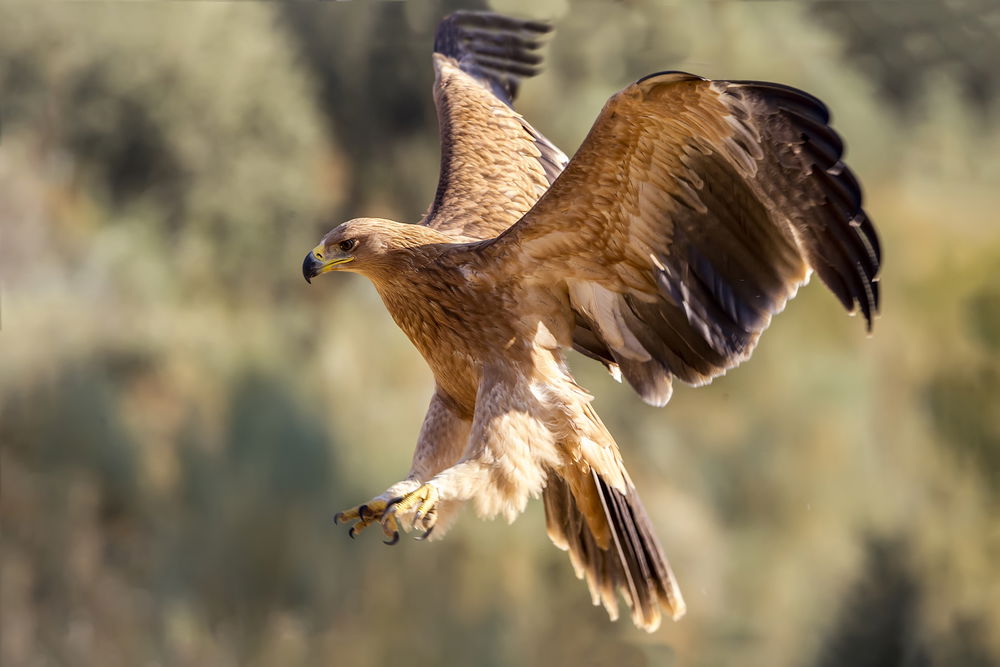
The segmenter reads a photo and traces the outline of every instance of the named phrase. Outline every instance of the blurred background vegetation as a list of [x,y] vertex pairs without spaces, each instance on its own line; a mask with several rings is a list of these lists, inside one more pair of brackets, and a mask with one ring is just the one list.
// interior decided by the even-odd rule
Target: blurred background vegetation
[[431,386],[430,374],[363,279],[341,276],[306,287],[299,273],[300,258],[330,226],[359,214],[418,220],[435,188],[439,144],[430,92],[432,30],[442,15],[475,2],[409,0],[389,3],[0,3],[0,526],[2,530],[0,663],[7,665],[793,665],[992,665],[1000,662],[1000,118],[1000,6],[993,0],[904,3],[495,0],[492,9],[555,21],[544,74],[525,84],[518,109],[571,154],[609,94],[647,72],[679,68],[718,78],[774,79],[810,90],[831,106],[885,245],[884,308],[871,339],[816,281],[776,319],[753,359],[706,389],[679,389],[667,409],[651,409],[579,357],[572,360],[622,448],[687,596],[689,615],[651,636],[608,620],[545,536],[539,502],[511,527],[464,518],[443,542],[384,547],[372,534],[353,542],[331,520],[333,512],[371,497],[404,474]]

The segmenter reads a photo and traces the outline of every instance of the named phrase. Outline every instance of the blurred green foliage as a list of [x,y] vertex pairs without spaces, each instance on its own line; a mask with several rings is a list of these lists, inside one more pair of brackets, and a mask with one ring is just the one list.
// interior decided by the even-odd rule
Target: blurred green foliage
[[[688,599],[689,616],[649,637],[591,607],[585,587],[545,537],[538,502],[512,527],[464,518],[444,541],[387,548],[369,534],[352,543],[330,520],[335,511],[371,497],[404,474],[431,384],[429,373],[364,281],[343,276],[306,287],[298,275],[301,256],[335,222],[362,214],[417,220],[434,193],[438,154],[429,54],[436,20],[463,2],[0,4],[0,485],[2,665],[203,665],[467,665],[985,665],[1000,662],[1000,410],[1000,224],[1000,130],[992,74],[981,66],[997,46],[991,16],[971,0],[901,9],[872,3],[604,2],[593,0],[495,0],[493,9],[556,20],[544,74],[525,84],[519,108],[539,129],[572,153],[608,95],[641,74],[676,67],[715,77],[780,80],[815,92],[831,106],[886,248],[884,313],[870,339],[815,281],[776,319],[753,359],[705,389],[679,389],[666,410],[650,409],[584,359],[572,361],[620,444]],[[954,48],[951,30],[977,40],[975,48]]]
[[957,87],[972,109],[988,113],[995,110],[1000,97],[1000,74],[995,65],[1000,59],[1000,5],[992,0],[952,0],[948,2],[861,2],[843,3],[813,2],[810,7],[814,17],[839,33],[842,38],[842,49],[845,59],[867,72],[879,87],[880,91],[902,114],[919,107],[921,93],[935,84],[938,77],[946,77],[957,83]]

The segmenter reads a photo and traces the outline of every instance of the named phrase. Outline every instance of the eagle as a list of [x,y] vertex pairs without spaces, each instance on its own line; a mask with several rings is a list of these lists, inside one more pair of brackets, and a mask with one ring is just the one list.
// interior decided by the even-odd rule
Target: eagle
[[856,179],[842,160],[843,147],[822,101],[800,90],[771,82],[714,80],[675,70],[647,75],[611,97],[571,160],[512,108],[520,81],[539,72],[541,46],[550,25],[487,13],[460,12],[443,19],[436,32],[433,57],[434,93],[442,145],[439,183],[432,205],[417,224],[370,218],[352,219],[334,228],[305,257],[302,268],[306,281],[326,272],[351,271],[370,279],[393,318],[429,364],[436,382],[407,476],[371,500],[334,517],[350,524],[351,537],[377,523],[391,545],[401,529],[439,538],[464,503],[472,500],[480,516],[515,519],[533,496],[543,498],[548,535],[589,586],[593,601],[617,619],[619,592],[637,626],[651,632],[659,626],[663,612],[676,620],[686,612],[681,592],[614,439],[591,405],[593,396],[575,381],[565,358],[571,348],[599,362],[654,407],[668,403],[674,380],[703,385],[749,357],[764,329],[814,271],[850,313],[861,312],[869,330],[879,307],[880,245]]

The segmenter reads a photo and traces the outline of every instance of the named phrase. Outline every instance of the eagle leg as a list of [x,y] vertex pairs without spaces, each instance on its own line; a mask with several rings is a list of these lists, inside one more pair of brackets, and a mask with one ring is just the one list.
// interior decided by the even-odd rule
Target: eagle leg
[[414,491],[391,500],[382,515],[383,529],[387,531],[387,523],[392,523],[394,531],[397,521],[397,516],[413,512],[411,527],[415,530],[422,529],[423,533],[417,539],[426,539],[431,533],[437,520],[437,506],[439,494],[435,486],[429,483],[424,483]]
[[386,491],[365,503],[338,513],[334,516],[334,524],[354,522],[348,533],[352,539],[356,537],[367,528],[377,523],[381,525],[387,539],[385,543],[391,545],[397,543],[399,539],[399,533],[396,512],[388,509],[407,497],[412,491],[420,486],[420,482],[410,477],[390,487]]
[[352,539],[356,537],[367,528],[380,520],[387,504],[385,500],[374,499],[369,502],[335,514],[333,519],[335,524],[344,523],[351,521],[357,522],[349,529],[348,534]]

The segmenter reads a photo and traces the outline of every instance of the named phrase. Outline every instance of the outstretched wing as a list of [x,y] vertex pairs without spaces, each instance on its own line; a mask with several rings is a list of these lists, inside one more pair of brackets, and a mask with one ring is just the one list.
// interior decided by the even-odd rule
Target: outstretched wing
[[645,401],[661,406],[669,400],[673,375],[690,384],[705,383],[748,357],[760,334],[814,269],[848,310],[861,310],[870,328],[879,300],[877,277],[881,261],[877,234],[863,209],[859,185],[842,160],[842,142],[828,125],[829,113],[820,101],[801,91],[777,84],[745,81],[712,81],[677,71],[647,76],[611,98],[575,157],[545,195],[523,219],[497,239],[482,245],[486,265],[533,283],[564,289],[576,320],[575,347],[617,366]]
[[488,13],[458,12],[443,19],[436,33],[434,63],[436,76],[434,90],[442,143],[441,171],[436,196],[422,224],[455,235],[460,240],[476,240],[494,237],[515,223],[549,187],[569,159],[511,108],[521,79],[537,74],[541,58],[537,53],[541,37],[551,29],[547,24],[519,20]]

